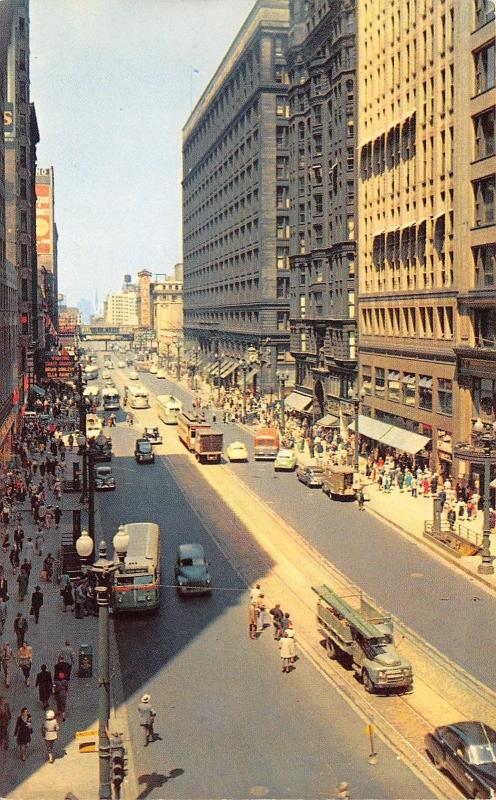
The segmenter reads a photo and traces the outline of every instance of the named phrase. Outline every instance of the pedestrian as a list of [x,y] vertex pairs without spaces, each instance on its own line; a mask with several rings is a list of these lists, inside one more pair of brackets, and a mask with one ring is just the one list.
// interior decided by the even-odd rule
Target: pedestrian
[[68,675],[68,680],[70,680],[71,674],[72,669],[76,662],[77,658],[75,650],[73,649],[69,640],[65,640],[65,645],[61,649],[59,655],[63,656],[63,661],[69,666]]
[[4,598],[0,596],[0,636],[4,635],[3,634],[7,615],[7,606],[6,602]]
[[258,598],[262,593],[261,586],[258,582],[250,591],[250,602],[257,602]]
[[[53,692],[56,704],[57,712],[57,716],[63,720],[66,720],[66,713],[68,689],[68,681],[63,677],[62,673],[54,673]],[[58,675],[62,676],[59,680]]]
[[70,580],[65,585],[61,592],[63,603],[63,611],[66,612],[67,608],[73,609],[74,605],[74,599],[72,587]]
[[95,587],[89,584],[86,589],[85,611],[87,616],[98,616],[97,597]]
[[258,615],[257,610],[257,606],[255,601],[249,603],[248,615],[249,637],[251,640],[256,639],[257,623],[257,619]]
[[280,604],[278,603],[269,612],[273,619],[273,626],[274,632],[273,636],[275,640],[280,640],[282,630],[281,625],[281,621],[284,615],[281,608]]
[[417,498],[418,484],[418,479],[414,476],[412,476],[411,485],[411,497],[413,498]]
[[49,705],[49,700],[52,694],[53,688],[53,683],[51,674],[48,670],[46,664],[42,664],[39,672],[36,677],[35,686],[38,687],[39,698],[45,711]]
[[291,668],[291,660],[294,654],[294,650],[293,641],[287,636],[287,632],[285,630],[282,635],[281,639],[279,643],[280,654],[282,666],[282,672],[289,673]]
[[58,504],[57,504],[54,509],[53,515],[57,531],[59,529],[60,523],[62,516],[62,512]]
[[63,654],[59,654],[55,665],[53,670],[54,680],[64,680],[68,682],[71,674],[72,664],[66,661]]
[[[1,573],[0,578],[0,597],[7,601],[8,598],[8,583],[6,578]],[[2,573],[3,571],[3,566],[2,568]]]
[[25,635],[28,629],[28,624],[26,618],[22,614],[22,612],[18,612],[16,615],[13,626],[16,636],[18,649],[24,643]]
[[12,570],[12,575],[17,575],[17,570],[19,566],[19,552],[16,546],[14,545],[11,550],[9,555],[9,559],[11,564]]
[[292,624],[290,618],[290,614],[289,612],[285,612],[281,620],[281,625],[282,633],[285,633],[288,627]]
[[360,487],[357,492],[357,501],[359,510],[362,511],[364,510],[364,505],[365,499],[363,490]]
[[47,752],[48,762],[53,764],[54,760],[53,749],[58,736],[59,725],[55,717],[55,713],[52,709],[48,709],[45,715],[45,719],[42,726],[42,735],[45,741]]
[[9,688],[10,684],[10,664],[12,660],[13,656],[13,651],[8,642],[3,642],[0,651],[0,660],[6,688]]
[[257,624],[256,629],[257,633],[261,633],[265,626],[265,621],[266,607],[265,602],[264,595],[265,594],[261,593],[258,598],[256,602],[257,614]]
[[35,538],[34,547],[34,551],[37,556],[42,556],[44,541],[44,537],[42,529],[39,527]]
[[10,706],[4,697],[0,696],[0,748],[6,751],[8,750],[9,738],[9,727],[11,716]]
[[143,742],[145,747],[147,747],[149,743],[154,741],[155,736],[154,731],[154,724],[156,716],[155,710],[151,707],[150,702],[151,698],[149,694],[144,694],[141,698],[138,708],[140,723],[143,733]]
[[447,519],[450,529],[450,530],[454,530],[454,528],[456,521],[456,512],[454,508],[450,507],[447,514]]
[[85,586],[84,581],[80,581],[76,586],[74,591],[74,595],[75,615],[76,619],[81,619],[85,616],[86,612],[86,590]]
[[22,761],[25,761],[27,756],[27,745],[31,742],[32,726],[32,719],[27,707],[23,707],[19,716],[16,721],[14,732],[20,753],[20,757]]
[[23,554],[25,561],[31,564],[32,560],[33,552],[33,542],[32,537],[28,535]]
[[17,664],[20,668],[24,676],[24,682],[26,687],[29,687],[29,681],[32,664],[33,653],[32,648],[27,642],[24,642],[18,650],[17,655]]
[[18,599],[21,603],[24,599],[27,591],[28,585],[28,577],[25,570],[21,570],[17,576],[18,590]]
[[31,609],[30,613],[34,616],[35,624],[38,624],[40,610],[43,605],[44,597],[39,585],[37,585],[34,592],[32,593],[31,602]]
[[288,639],[292,642],[293,653],[291,657],[291,663],[294,663],[296,660],[296,646],[295,648],[296,643],[295,630],[291,621],[286,631],[286,635]]
[[52,582],[53,573],[54,559],[50,552],[45,558],[43,562],[43,568],[42,572],[44,573],[44,578],[46,582]]

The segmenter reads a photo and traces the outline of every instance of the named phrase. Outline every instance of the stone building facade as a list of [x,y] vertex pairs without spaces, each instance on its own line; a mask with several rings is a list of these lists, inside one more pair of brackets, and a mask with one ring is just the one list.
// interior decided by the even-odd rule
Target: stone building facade
[[256,381],[263,391],[275,390],[279,371],[290,365],[289,348],[289,165],[287,103],[287,75],[285,57],[288,23],[288,0],[258,0],[183,128],[183,243],[184,265],[184,330],[186,346],[193,350],[200,347],[204,357],[226,356],[223,378],[236,371],[238,360],[250,346],[259,350],[261,365]]
[[394,0],[389,4],[360,3],[358,67],[360,110],[358,138],[359,165],[359,300],[360,374],[364,414],[393,427],[382,442],[402,449],[408,441],[411,453],[419,451],[437,469],[456,477],[464,465],[453,464],[453,443],[469,435],[472,419],[484,412],[488,421],[494,419],[495,376],[494,157],[494,21],[494,4],[485,1],[419,0],[415,3]]
[[349,421],[354,413],[347,394],[355,387],[357,366],[356,318],[356,191],[355,168],[356,128],[356,20],[353,0],[309,0],[293,0],[290,4],[290,32],[287,56],[289,81],[291,245],[290,249],[291,271],[291,351],[296,363],[295,394],[288,399],[299,411],[307,408],[317,420],[327,414]]

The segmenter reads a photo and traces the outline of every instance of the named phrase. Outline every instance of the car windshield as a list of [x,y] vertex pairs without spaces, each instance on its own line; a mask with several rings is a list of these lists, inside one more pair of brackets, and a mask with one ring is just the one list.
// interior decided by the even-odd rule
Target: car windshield
[[492,763],[496,763],[496,742],[489,742],[470,746],[467,750],[467,759],[469,763],[476,765],[480,765]]
[[97,477],[103,478],[101,477],[106,477],[110,476],[111,472],[111,470],[109,469],[101,469],[97,470]]
[[319,467],[312,467],[309,471],[310,473],[317,474],[323,474],[324,471],[323,468]]
[[139,443],[139,450],[144,453],[149,453],[151,450],[151,444],[148,442],[143,441]]
[[181,566],[185,567],[194,566],[203,566],[205,562],[204,563],[204,559],[200,558],[187,558],[181,560]]

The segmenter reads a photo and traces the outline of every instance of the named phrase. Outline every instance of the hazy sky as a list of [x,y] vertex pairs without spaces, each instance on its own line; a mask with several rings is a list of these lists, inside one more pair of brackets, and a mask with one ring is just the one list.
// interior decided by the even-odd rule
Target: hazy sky
[[41,139],[38,148],[38,166],[54,166],[56,217],[59,234],[59,288],[70,306],[83,298],[94,299],[96,287],[101,303],[107,292],[120,289],[124,273],[134,274],[145,266],[153,273],[169,272],[173,264],[181,259],[181,130],[190,110],[190,88],[192,75],[193,103],[199,97],[253,5],[254,0],[31,0],[31,99],[35,102]]

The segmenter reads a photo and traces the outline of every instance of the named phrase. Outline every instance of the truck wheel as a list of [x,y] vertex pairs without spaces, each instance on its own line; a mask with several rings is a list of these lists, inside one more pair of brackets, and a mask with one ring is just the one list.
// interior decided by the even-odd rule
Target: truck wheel
[[368,671],[365,668],[362,672],[362,680],[365,690],[369,693],[374,693],[375,689],[375,687],[370,678]]
[[333,660],[337,658],[337,649],[333,641],[329,639],[327,639],[326,644],[326,649],[328,658]]

